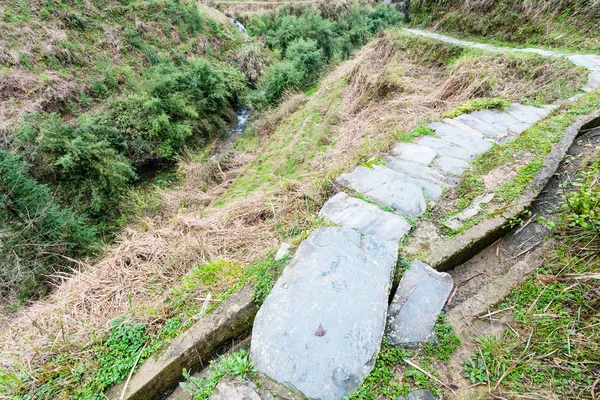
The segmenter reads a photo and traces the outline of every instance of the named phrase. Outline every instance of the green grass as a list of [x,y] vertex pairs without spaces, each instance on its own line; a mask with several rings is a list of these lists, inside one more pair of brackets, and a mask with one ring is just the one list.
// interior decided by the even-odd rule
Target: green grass
[[400,142],[411,142],[420,137],[425,136],[435,136],[434,130],[427,125],[420,125],[411,131],[407,132],[403,131],[399,134],[399,138],[398,138]]
[[249,354],[245,349],[238,352],[232,353],[215,360],[210,363],[209,372],[207,376],[200,378],[191,376],[185,369],[183,375],[187,380],[179,384],[181,388],[192,395],[194,400],[206,400],[211,396],[215,388],[221,379],[230,378],[228,379],[244,380],[256,376],[257,372],[252,362],[249,358]]
[[497,310],[510,308],[514,322],[510,322],[514,330],[508,330],[500,337],[477,337],[477,350],[465,361],[464,374],[474,383],[491,381],[493,385],[504,375],[501,385],[505,389],[518,393],[549,391],[562,398],[592,399],[591,388],[598,375],[597,369],[600,364],[600,312],[597,279],[574,279],[573,277],[600,272],[600,256],[597,250],[599,244],[597,215],[600,205],[600,192],[598,182],[600,174],[600,157],[576,180],[574,187],[563,199],[563,212],[556,220],[556,246],[545,254],[542,266],[528,279],[496,306]]
[[502,109],[506,108],[510,106],[510,102],[504,99],[494,98],[475,98],[477,99],[470,100],[464,104],[459,106],[452,111],[444,114],[444,118],[455,118],[461,115],[477,111],[488,109]]
[[447,322],[444,314],[440,314],[434,329],[440,340],[438,345],[426,344],[417,350],[409,351],[403,348],[389,345],[385,339],[372,372],[365,379],[356,392],[349,396],[349,400],[374,400],[382,398],[389,398],[394,399],[406,395],[411,391],[421,388],[429,389],[435,394],[441,394],[441,389],[435,381],[422,372],[408,364],[405,360],[409,360],[439,379],[439,375],[435,368],[434,363],[448,361],[460,344],[460,340],[454,333],[451,326]]

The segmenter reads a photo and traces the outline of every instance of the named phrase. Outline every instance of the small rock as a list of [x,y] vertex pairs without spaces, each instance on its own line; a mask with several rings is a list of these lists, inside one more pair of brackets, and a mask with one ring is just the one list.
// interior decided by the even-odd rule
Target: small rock
[[389,343],[393,345],[400,345],[408,347],[414,347],[431,340],[435,338],[434,326],[438,316],[453,288],[453,281],[450,275],[446,273],[440,273],[421,261],[413,261],[401,280],[388,311],[386,332],[389,337]]
[[261,400],[261,398],[257,392],[257,388],[253,383],[248,381],[238,382],[232,382],[223,381],[219,382],[209,400]]
[[438,397],[433,395],[429,390],[424,389],[420,389],[409,393],[408,396],[398,398],[398,400],[438,400]]
[[285,242],[283,242],[277,252],[274,258],[275,261],[278,261],[291,254],[290,249],[291,251],[291,245]]
[[476,216],[480,213],[482,204],[486,204],[493,200],[495,194],[490,193],[479,196],[473,200],[471,204],[459,213],[451,217],[446,221],[443,224],[447,227],[453,230],[458,230],[464,225],[467,220]]

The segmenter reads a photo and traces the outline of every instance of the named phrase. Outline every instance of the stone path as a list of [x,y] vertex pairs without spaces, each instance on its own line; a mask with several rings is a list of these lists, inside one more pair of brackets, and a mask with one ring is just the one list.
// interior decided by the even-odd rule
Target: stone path
[[[456,186],[472,160],[486,152],[496,144],[510,141],[550,113],[555,106],[531,107],[515,103],[504,110],[484,110],[429,124],[435,135],[418,137],[413,143],[398,143],[384,160],[386,165],[360,166],[353,171],[343,174],[335,181],[341,191],[326,202],[319,215],[340,226],[319,229],[300,245],[292,260],[257,314],[252,334],[251,357],[260,372],[314,399],[342,399],[355,390],[373,368],[385,329],[392,343],[405,346],[414,346],[432,340],[434,324],[454,285],[448,274],[438,272],[416,260],[405,273],[388,311],[388,297],[399,243],[411,231],[411,222],[427,211],[428,204],[442,198],[445,188]],[[592,90],[600,85],[600,57],[570,54],[536,49],[514,49],[474,43],[419,30],[407,30],[412,33],[456,44],[491,51],[521,51],[566,58],[591,71],[590,78],[584,90]]]

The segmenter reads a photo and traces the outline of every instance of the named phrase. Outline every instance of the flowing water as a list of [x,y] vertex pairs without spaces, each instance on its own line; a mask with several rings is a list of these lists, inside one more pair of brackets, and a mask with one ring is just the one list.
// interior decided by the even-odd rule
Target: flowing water
[[224,152],[232,147],[234,143],[239,137],[243,132],[248,122],[250,115],[250,111],[248,107],[243,106],[237,110],[237,119],[221,138],[218,143],[214,150],[213,155],[218,155]]

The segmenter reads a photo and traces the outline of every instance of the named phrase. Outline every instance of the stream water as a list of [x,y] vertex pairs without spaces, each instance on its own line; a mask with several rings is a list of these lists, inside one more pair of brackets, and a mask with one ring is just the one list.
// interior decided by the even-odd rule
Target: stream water
[[225,133],[218,141],[216,146],[213,152],[213,156],[221,154],[233,146],[234,143],[239,137],[243,132],[249,120],[250,115],[250,111],[248,107],[243,106],[237,110],[237,117],[235,121],[231,126]]

